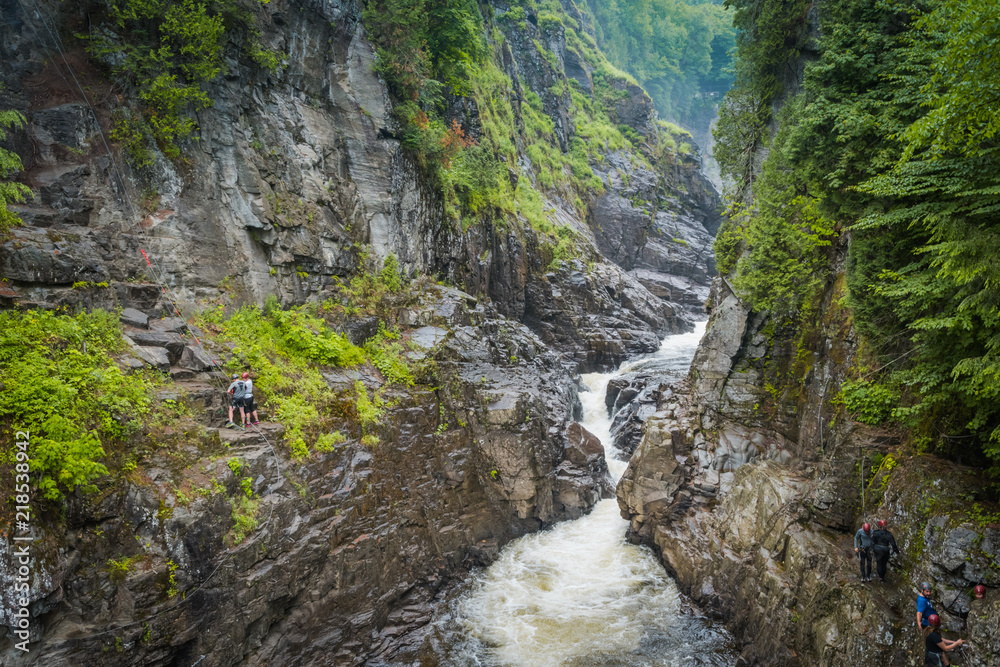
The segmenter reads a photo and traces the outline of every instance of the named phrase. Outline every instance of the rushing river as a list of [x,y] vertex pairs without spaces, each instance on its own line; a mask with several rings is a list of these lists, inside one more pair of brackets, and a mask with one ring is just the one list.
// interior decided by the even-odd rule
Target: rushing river
[[[601,500],[589,515],[513,541],[503,549],[497,561],[476,575],[437,623],[438,647],[442,665],[496,667],[570,667],[732,665],[736,661],[730,637],[720,628],[684,609],[678,590],[650,549],[628,544],[624,539],[627,522],[620,517],[616,499]],[[583,425],[604,442],[609,468],[616,482],[624,472],[628,462],[618,459],[610,446],[610,419],[605,404],[605,390],[610,379],[634,371],[655,372],[666,380],[679,380],[687,371],[705,326],[702,322],[693,333],[666,337],[658,352],[631,360],[614,372],[583,375]]]

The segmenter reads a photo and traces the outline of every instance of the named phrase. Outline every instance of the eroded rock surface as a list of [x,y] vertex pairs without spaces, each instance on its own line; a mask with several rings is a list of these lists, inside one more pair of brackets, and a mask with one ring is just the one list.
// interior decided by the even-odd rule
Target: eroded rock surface
[[[165,453],[151,456],[148,478],[109,494],[73,500],[63,534],[54,524],[36,546],[32,596],[34,643],[28,655],[12,655],[8,665],[70,665],[104,654],[103,664],[186,664],[202,658],[207,665],[286,662],[289,655],[306,664],[357,665],[430,619],[437,590],[470,567],[489,563],[509,539],[584,513],[612,491],[600,442],[572,419],[577,393],[563,362],[523,325],[503,318],[470,296],[453,289],[432,290],[404,313],[419,333],[413,351],[435,361],[442,386],[389,393],[396,404],[377,431],[381,442],[370,448],[351,438],[334,451],[297,463],[268,445],[280,443],[281,427],[264,424],[265,441],[255,433],[220,430],[221,388],[194,380],[170,398],[204,410],[209,420],[178,425]],[[235,457],[260,500],[260,527],[235,546],[233,510],[223,494],[180,493],[181,480],[194,476],[208,487],[217,484],[238,495],[238,481],[226,461]],[[136,558],[125,575],[111,575],[108,561]],[[182,470],[173,469],[168,451],[192,461]],[[3,623],[11,625],[9,590],[5,585]],[[355,374],[343,383],[378,381]],[[331,375],[331,387],[343,381]]]
[[[830,283],[818,325],[810,337],[794,342],[779,329],[768,328],[765,316],[749,313],[721,280],[713,287],[713,313],[687,381],[661,394],[642,428],[642,439],[616,491],[623,516],[630,521],[629,538],[653,546],[686,595],[724,621],[741,643],[746,664],[845,665],[867,662],[909,666],[922,656],[922,638],[914,624],[916,581],[934,581],[936,606],[951,632],[975,634],[982,645],[992,645],[991,602],[970,603],[972,586],[981,581],[1000,583],[988,566],[997,556],[996,527],[968,512],[971,491],[983,486],[975,471],[951,463],[901,453],[895,436],[849,422],[827,399],[839,387],[853,352],[850,333],[838,304],[839,279]],[[862,521],[887,520],[903,555],[891,563],[887,584],[861,582],[852,537]],[[636,410],[652,385],[629,386],[609,387],[608,405],[624,402]],[[986,652],[963,656],[961,664],[988,665],[994,661]]]

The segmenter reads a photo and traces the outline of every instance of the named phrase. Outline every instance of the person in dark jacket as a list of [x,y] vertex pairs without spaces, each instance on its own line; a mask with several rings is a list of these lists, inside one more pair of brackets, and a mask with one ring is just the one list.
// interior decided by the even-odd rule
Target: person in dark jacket
[[893,552],[898,555],[900,552],[896,544],[893,536],[891,532],[886,529],[886,520],[878,520],[877,524],[878,528],[872,533],[872,547],[876,564],[876,569],[880,583],[885,583],[885,578],[888,560]]
[[932,613],[928,618],[928,626],[924,628],[925,646],[925,664],[929,667],[948,667],[950,663],[947,652],[963,645],[965,640],[960,639],[953,641],[944,639],[939,632],[940,622],[938,615]]
[[861,579],[863,583],[872,580],[872,533],[870,523],[864,523],[861,529],[857,531],[854,541],[854,551],[859,554],[860,559]]

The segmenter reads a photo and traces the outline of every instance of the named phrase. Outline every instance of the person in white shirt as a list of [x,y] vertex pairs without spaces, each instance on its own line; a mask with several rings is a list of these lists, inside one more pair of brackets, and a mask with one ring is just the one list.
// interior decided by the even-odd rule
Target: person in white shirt
[[259,420],[253,396],[253,382],[248,372],[242,373],[242,379],[245,385],[244,404],[244,409],[247,416],[246,418],[249,423],[252,420],[253,425],[259,425]]

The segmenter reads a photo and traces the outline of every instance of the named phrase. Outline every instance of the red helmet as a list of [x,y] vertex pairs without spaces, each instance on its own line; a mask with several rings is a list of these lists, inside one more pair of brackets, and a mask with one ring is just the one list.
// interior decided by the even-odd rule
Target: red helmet
[[242,379],[248,379],[250,376],[248,372],[244,372],[243,374],[242,372]]
[[884,520],[877,520],[877,525],[879,529],[884,529],[886,526],[886,521]]
[[975,587],[974,592],[976,598],[982,598],[985,594],[985,585],[980,584]]
[[940,624],[940,617],[936,614],[930,614],[927,619],[929,625],[933,627],[938,627]]
[[862,527],[863,533],[867,534],[871,532],[871,527],[869,523],[864,523]]

